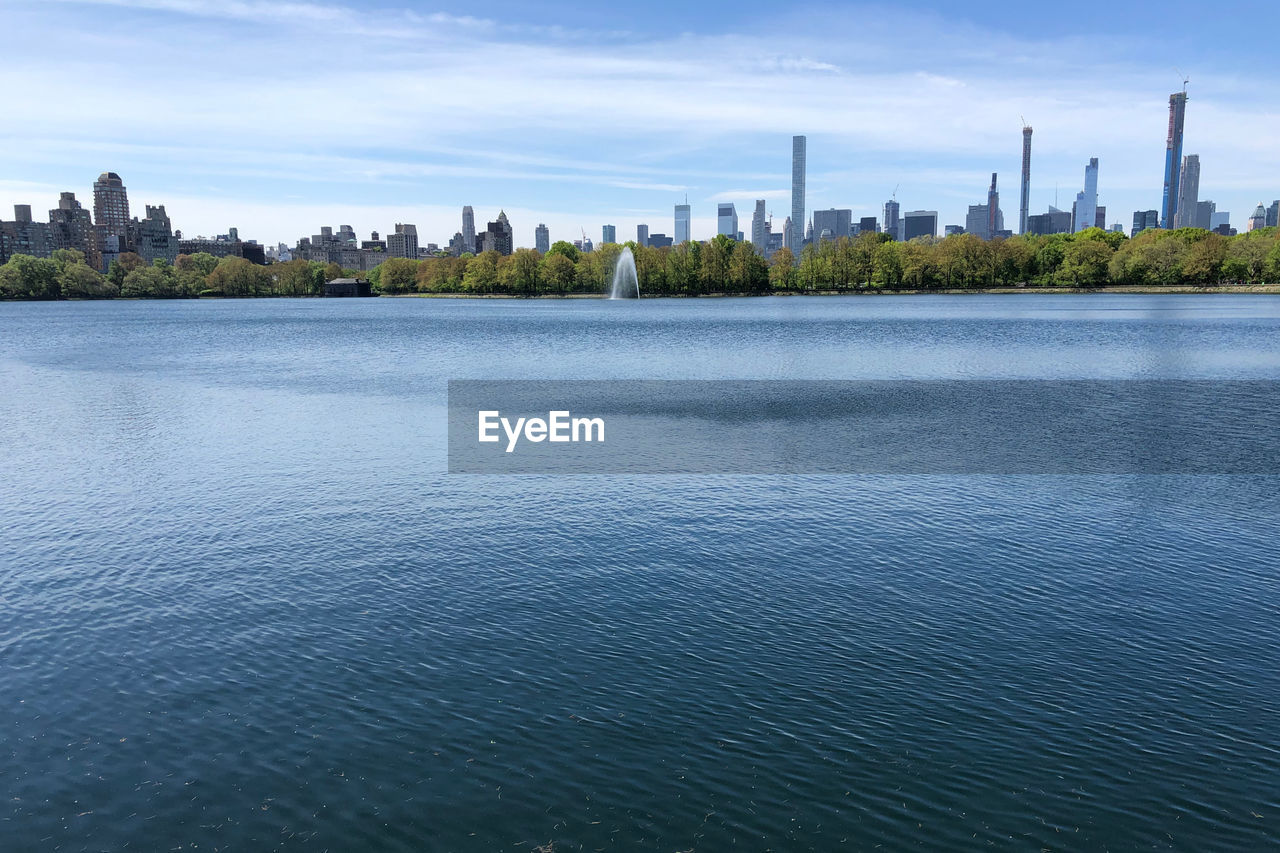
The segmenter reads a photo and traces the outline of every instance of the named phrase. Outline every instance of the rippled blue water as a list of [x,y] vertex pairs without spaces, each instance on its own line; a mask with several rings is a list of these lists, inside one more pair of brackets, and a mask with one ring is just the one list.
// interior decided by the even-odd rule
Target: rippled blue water
[[[1273,297],[1008,296],[675,301],[310,300],[0,304],[0,848],[19,850],[187,849],[594,850],[929,848],[1256,850],[1280,845],[1280,498],[1275,477],[1115,476],[493,477],[445,475],[444,395],[447,378],[1280,378],[1280,300]],[[1091,425],[1067,422],[1049,440],[1066,441]]]

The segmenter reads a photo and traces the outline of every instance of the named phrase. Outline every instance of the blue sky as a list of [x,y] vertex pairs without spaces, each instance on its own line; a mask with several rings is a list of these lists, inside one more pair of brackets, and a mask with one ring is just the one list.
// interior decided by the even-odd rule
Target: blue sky
[[134,208],[162,202],[184,234],[214,234],[236,224],[245,237],[288,244],[327,225],[388,232],[396,221],[415,222],[423,241],[444,242],[460,227],[460,206],[472,204],[481,223],[506,208],[520,245],[532,245],[535,224],[546,221],[554,238],[598,237],[605,222],[629,239],[642,221],[654,232],[672,233],[672,205],[689,196],[696,238],[714,234],[716,202],[734,201],[746,232],[754,198],[766,198],[778,229],[789,210],[790,136],[808,135],[808,210],[836,206],[875,216],[896,185],[902,209],[937,209],[943,223],[963,223],[966,205],[983,202],[991,171],[998,171],[1006,223],[1016,225],[1021,115],[1035,127],[1031,212],[1070,205],[1090,157],[1100,157],[1100,201],[1127,230],[1134,209],[1159,208],[1168,94],[1180,87],[1176,67],[1191,77],[1185,152],[1202,156],[1201,193],[1242,224],[1256,203],[1280,197],[1280,74],[1274,44],[1280,16],[1273,6],[1241,10],[1187,3],[1073,4],[1050,9],[1024,3],[885,5],[655,2],[633,7],[565,2],[458,4],[340,0],[45,0],[37,3],[0,0],[0,80],[7,95],[0,130],[0,212],[22,202],[44,211],[67,189],[88,203],[96,174],[111,169],[124,177]]

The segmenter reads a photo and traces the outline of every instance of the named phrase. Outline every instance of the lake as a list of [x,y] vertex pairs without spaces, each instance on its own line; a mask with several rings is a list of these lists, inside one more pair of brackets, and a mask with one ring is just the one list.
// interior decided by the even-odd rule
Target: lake
[[[606,301],[415,299],[0,303],[0,836],[4,850],[798,850],[927,848],[1255,850],[1280,846],[1280,477],[1185,475],[823,475],[502,476],[446,474],[446,382],[462,379],[1280,379],[1280,299],[1273,296],[1015,295]],[[1045,440],[1069,443],[1087,423],[1064,423]]]

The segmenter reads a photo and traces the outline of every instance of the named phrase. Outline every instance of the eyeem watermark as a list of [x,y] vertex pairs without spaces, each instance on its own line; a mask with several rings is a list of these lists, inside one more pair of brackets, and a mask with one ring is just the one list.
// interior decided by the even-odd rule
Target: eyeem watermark
[[800,474],[951,475],[1280,474],[1280,382],[1268,380],[690,380],[455,380],[448,383],[448,471],[460,474]]
[[499,427],[507,440],[505,453],[513,453],[521,437],[532,444],[547,441],[554,443],[605,442],[604,421],[601,417],[573,417],[568,410],[550,410],[546,419],[538,417],[517,417],[513,423],[510,418],[502,417],[500,410],[480,410],[478,414],[478,443],[500,443]]

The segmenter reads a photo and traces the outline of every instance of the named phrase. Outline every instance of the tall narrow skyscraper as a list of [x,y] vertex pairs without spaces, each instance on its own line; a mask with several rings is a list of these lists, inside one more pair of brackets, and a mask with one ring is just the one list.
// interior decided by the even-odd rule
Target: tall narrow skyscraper
[[803,231],[806,220],[805,212],[806,152],[807,138],[802,135],[793,136],[792,191],[790,220],[793,226],[787,236],[788,246],[798,256],[803,240]]
[[472,253],[476,253],[476,235],[474,215],[473,210],[471,206],[464,206],[462,213],[462,225],[463,247],[465,252]]
[[1077,232],[1096,226],[1096,222],[1098,194],[1097,190],[1098,180],[1098,158],[1094,157],[1090,159],[1085,171],[1085,183],[1084,190],[1076,195],[1075,218],[1072,231]]
[[637,224],[637,236],[636,241],[639,246],[644,247],[649,246],[649,226],[646,224]]
[[535,248],[539,253],[544,254],[548,252],[550,247],[549,230],[544,223],[539,223],[535,230]]
[[689,203],[675,205],[674,213],[674,236],[675,244],[678,245],[690,241],[691,237],[691,209]]
[[764,199],[758,199],[755,203],[755,207],[752,220],[751,241],[758,254],[767,255],[767,236],[766,203]]
[[1200,169],[1200,162],[1197,154],[1185,155],[1182,161],[1179,182],[1179,194],[1178,205],[1173,227],[1177,228],[1186,227],[1195,227],[1196,223]]
[[617,242],[616,237],[616,227],[613,225],[602,225],[602,243],[608,244]]
[[999,194],[997,188],[997,173],[993,172],[988,194],[987,209],[988,220],[987,225],[987,239],[994,238],[999,230],[1003,230],[1003,223],[1002,218],[999,214]]
[[1022,129],[1023,139],[1020,204],[1019,234],[1027,234],[1029,210],[1029,192],[1031,157],[1031,147],[1033,127],[1024,125]]
[[1169,117],[1167,138],[1163,196],[1160,227],[1165,228],[1173,227],[1178,208],[1180,175],[1182,156],[1184,123],[1187,95],[1185,89],[1181,92],[1171,94],[1169,100]]

